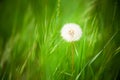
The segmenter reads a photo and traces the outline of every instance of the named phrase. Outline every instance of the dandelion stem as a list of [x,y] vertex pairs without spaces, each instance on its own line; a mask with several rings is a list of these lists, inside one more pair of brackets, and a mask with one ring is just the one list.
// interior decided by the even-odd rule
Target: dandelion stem
[[71,56],[72,60],[71,58],[72,62],[71,60],[72,64],[72,74],[74,71],[74,42],[71,42],[71,46],[72,50],[71,48],[72,52]]

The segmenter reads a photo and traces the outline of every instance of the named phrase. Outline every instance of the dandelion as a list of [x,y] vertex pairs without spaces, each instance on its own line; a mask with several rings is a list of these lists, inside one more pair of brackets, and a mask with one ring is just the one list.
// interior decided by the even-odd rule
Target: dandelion
[[77,41],[81,38],[82,34],[82,31],[79,25],[74,23],[68,23],[64,25],[61,31],[61,35],[63,39],[69,42]]

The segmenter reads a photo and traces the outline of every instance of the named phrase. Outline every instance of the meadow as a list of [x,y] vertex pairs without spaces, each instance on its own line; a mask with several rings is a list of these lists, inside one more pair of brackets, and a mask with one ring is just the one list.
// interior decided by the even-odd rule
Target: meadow
[[[0,80],[120,80],[120,22],[120,0],[0,0]],[[74,23],[79,25],[82,31],[82,37],[77,41],[69,42],[63,39],[61,35],[61,30],[66,23]]]

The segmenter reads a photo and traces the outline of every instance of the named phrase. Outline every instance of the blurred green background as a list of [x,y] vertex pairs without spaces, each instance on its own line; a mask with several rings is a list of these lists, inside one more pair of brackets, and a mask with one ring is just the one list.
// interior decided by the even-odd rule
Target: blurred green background
[[[119,80],[120,78],[120,23],[120,0],[0,0],[0,80]],[[62,39],[60,35],[60,31],[62,26],[67,23],[75,23],[80,25],[83,31],[82,38],[78,41],[72,44],[67,42]]]

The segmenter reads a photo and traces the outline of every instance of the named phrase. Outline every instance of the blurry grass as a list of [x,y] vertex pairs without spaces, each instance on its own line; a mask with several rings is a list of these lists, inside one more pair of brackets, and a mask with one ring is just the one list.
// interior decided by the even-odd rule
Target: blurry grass
[[[118,77],[120,74],[120,64],[119,62],[120,58],[120,27],[119,29],[120,23],[120,15],[119,7],[120,1],[118,0],[68,0],[29,0],[2,0],[0,3],[0,79],[3,80],[119,80]],[[62,39],[60,35],[60,31],[62,27],[65,23],[71,22],[76,23],[80,25],[83,31],[82,38],[78,41],[72,44],[67,42]]]

